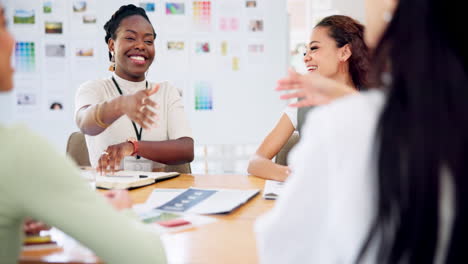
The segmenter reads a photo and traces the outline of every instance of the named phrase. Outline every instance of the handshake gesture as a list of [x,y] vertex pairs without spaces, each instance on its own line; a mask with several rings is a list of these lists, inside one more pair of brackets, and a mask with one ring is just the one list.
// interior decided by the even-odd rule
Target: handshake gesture
[[152,89],[146,90],[142,90],[130,95],[126,95],[122,96],[122,101],[119,109],[133,121],[145,129],[148,129],[152,127],[156,126],[157,115],[154,111],[157,107],[157,103],[150,99],[150,96],[159,91],[160,85],[156,84]]

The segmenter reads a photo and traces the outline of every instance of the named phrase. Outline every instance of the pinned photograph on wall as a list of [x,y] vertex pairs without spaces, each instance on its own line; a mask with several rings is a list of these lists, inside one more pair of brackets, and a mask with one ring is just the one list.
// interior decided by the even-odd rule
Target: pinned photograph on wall
[[36,99],[36,94],[32,93],[17,93],[17,105],[20,106],[33,106],[37,104]]
[[54,22],[46,21],[45,24],[45,33],[48,34],[62,34],[63,32],[63,23],[61,22]]
[[255,0],[246,0],[246,8],[256,8],[257,6],[257,1]]
[[166,15],[184,15],[185,13],[185,3],[175,2],[166,2],[165,7],[166,11]]
[[195,52],[198,54],[203,54],[210,53],[210,43],[208,42],[197,42],[195,48]]
[[207,82],[197,82],[195,85],[195,110],[213,110],[213,93],[211,84]]
[[45,47],[45,53],[46,57],[61,57],[61,58],[65,57],[65,45],[63,44],[46,44]]
[[15,9],[14,12],[13,19],[13,23],[16,24],[35,24],[35,12],[33,9],[29,10],[21,9]]
[[86,11],[87,9],[87,2],[85,1],[74,1],[73,4],[73,12],[77,13],[81,13]]
[[232,62],[232,70],[235,71],[239,71],[240,69],[240,58],[238,57],[233,57]]
[[222,31],[232,32],[233,31],[238,31],[239,29],[239,19],[236,17],[221,17],[219,23],[219,29]]
[[180,51],[184,50],[185,44],[183,41],[168,41],[167,44],[167,50],[170,51]]
[[83,58],[89,57],[93,57],[94,55],[94,48],[76,48],[75,51],[75,56],[78,57],[85,57]]
[[264,28],[263,20],[250,20],[249,25],[249,31],[254,32],[261,32],[265,29]]
[[49,103],[49,110],[52,111],[62,111],[63,109],[63,103],[58,101],[51,101],[53,102]]
[[251,54],[256,54],[263,53],[264,51],[264,44],[249,44],[248,47],[248,52]]
[[47,1],[43,2],[43,12],[44,14],[48,14],[52,13],[52,2],[50,1]]
[[249,65],[252,64],[260,64],[264,63],[265,58],[264,54],[265,54],[265,44],[259,41],[257,41],[252,43],[248,44],[247,53],[248,51],[248,57],[247,55]]
[[222,56],[226,56],[228,53],[228,42],[226,41],[222,41],[221,44],[221,54]]
[[97,20],[96,16],[94,15],[86,14],[88,15],[83,15],[83,23],[86,24],[96,24]]
[[155,12],[156,6],[155,8],[155,3],[153,2],[141,2],[140,1],[139,6],[142,8],[147,12]]
[[18,72],[28,73],[36,71],[35,70],[35,66],[36,64],[35,59],[36,55],[35,48],[35,43],[33,42],[22,42],[20,41],[15,43],[15,70]]

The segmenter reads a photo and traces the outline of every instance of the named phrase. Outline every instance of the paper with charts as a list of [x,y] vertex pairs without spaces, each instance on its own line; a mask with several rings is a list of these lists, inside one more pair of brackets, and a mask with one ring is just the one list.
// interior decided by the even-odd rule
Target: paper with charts
[[243,190],[231,189],[207,189],[191,188],[181,193],[171,200],[156,208],[163,211],[178,212],[183,212],[201,214],[214,214],[229,213],[243,204],[259,193],[258,189]]

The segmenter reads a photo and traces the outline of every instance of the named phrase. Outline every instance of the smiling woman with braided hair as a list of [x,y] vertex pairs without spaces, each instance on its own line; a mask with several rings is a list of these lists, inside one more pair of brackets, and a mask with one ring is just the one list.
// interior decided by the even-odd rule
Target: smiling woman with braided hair
[[124,168],[132,170],[160,170],[167,164],[172,165],[185,163],[193,161],[193,140],[180,95],[176,88],[172,86],[167,82],[159,83],[153,83],[146,80],[145,74],[155,58],[154,42],[156,38],[156,33],[144,10],[133,5],[125,5],[115,12],[104,27],[106,33],[105,40],[108,46],[112,74],[111,78],[87,82],[81,85],[76,95],[75,102],[76,112],[75,117],[77,125],[86,136],[92,166],[101,172],[112,171]]

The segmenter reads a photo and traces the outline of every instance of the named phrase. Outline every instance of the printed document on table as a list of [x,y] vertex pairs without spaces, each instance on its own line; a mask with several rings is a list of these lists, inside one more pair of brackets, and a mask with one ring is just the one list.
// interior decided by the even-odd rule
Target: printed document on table
[[245,203],[259,193],[258,189],[243,190],[231,189],[209,189],[191,188],[181,193],[171,200],[156,208],[164,211],[193,213],[200,214],[213,214],[228,213]]
[[265,199],[273,199],[271,200],[278,199],[276,198],[280,195],[282,188],[283,190],[284,182],[277,181],[271,180],[266,180],[265,183],[263,195],[264,200]]

